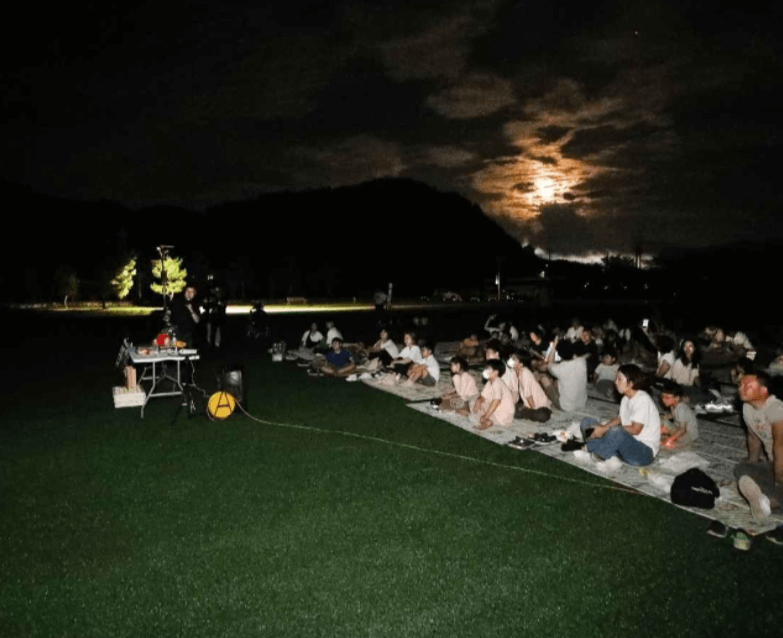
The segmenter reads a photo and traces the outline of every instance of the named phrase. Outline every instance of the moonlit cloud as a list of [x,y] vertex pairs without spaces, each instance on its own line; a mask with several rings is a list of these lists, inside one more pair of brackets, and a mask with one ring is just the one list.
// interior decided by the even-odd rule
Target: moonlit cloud
[[504,108],[516,102],[512,85],[508,80],[484,73],[474,73],[462,79],[454,85],[428,98],[426,102],[433,110],[448,118],[457,119],[468,119],[491,115]]

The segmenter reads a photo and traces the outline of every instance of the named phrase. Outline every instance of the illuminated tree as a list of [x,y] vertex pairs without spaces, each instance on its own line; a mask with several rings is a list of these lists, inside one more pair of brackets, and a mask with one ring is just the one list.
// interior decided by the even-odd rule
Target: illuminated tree
[[182,266],[182,259],[168,257],[163,260],[153,260],[152,265],[152,275],[155,280],[149,286],[155,293],[167,296],[170,299],[173,295],[182,291],[186,286],[187,271]]
[[134,254],[123,261],[125,262],[115,271],[113,276],[109,283],[111,291],[117,298],[121,300],[128,296],[133,286],[136,273],[136,266],[137,260]]
[[76,272],[70,265],[60,265],[57,269],[54,276],[55,282],[55,291],[58,297],[62,297],[64,306],[67,308],[68,297],[74,298],[78,293],[80,281]]

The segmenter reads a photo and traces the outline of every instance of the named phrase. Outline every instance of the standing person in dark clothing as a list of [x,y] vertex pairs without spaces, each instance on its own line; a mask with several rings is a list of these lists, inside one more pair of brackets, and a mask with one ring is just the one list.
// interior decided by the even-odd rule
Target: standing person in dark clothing
[[224,292],[219,286],[213,286],[205,303],[206,317],[206,337],[207,345],[220,348],[226,319],[226,304]]
[[183,341],[192,347],[196,345],[197,337],[197,330],[201,319],[200,310],[197,303],[195,302],[196,290],[195,285],[186,287],[182,296],[175,297],[170,304],[172,324],[175,326],[178,339]]

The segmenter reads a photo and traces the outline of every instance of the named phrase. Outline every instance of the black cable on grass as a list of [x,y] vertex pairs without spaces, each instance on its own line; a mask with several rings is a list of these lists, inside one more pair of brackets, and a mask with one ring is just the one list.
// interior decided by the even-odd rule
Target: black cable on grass
[[[337,430],[327,430],[306,425],[272,422],[257,418],[246,411],[238,401],[237,405],[243,414],[252,420],[262,424],[310,431],[325,434],[337,434],[354,438],[382,443],[394,446],[437,455],[486,465],[556,479],[574,484],[643,496],[648,495],[630,488],[601,485],[536,470],[503,464],[458,454],[451,453],[388,440],[382,438],[345,431]],[[216,420],[207,411],[208,416],[212,422]]]

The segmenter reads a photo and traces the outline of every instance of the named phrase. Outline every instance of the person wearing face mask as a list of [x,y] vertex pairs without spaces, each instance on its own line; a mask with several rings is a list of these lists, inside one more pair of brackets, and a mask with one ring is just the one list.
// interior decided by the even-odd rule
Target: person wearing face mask
[[[482,375],[485,385],[480,395],[470,408],[470,418],[476,425],[476,429],[483,431],[495,425],[506,427],[512,422],[514,415],[514,404],[511,393],[501,378],[505,371],[505,366],[500,360],[494,359],[486,362]],[[464,410],[459,412],[464,414]]]
[[[514,405],[519,401],[519,381],[517,376],[507,362],[505,371],[501,378],[511,392]],[[501,360],[499,345],[492,341],[489,341],[486,347],[485,354],[486,361],[495,360]]]

